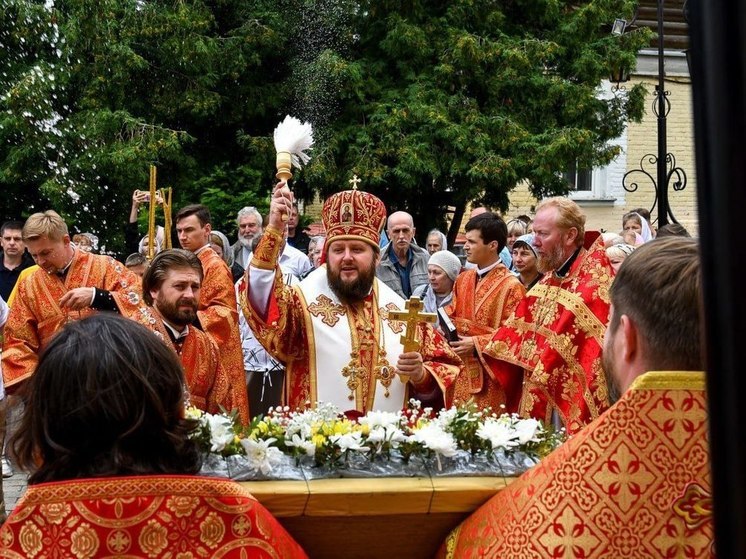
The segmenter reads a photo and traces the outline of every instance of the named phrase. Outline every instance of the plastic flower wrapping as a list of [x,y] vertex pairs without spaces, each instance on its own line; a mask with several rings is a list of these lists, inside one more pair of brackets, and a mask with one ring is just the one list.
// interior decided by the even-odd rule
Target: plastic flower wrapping
[[197,425],[191,435],[205,455],[201,474],[228,477],[237,480],[256,480],[285,479],[296,480],[341,477],[410,477],[426,475],[437,476],[514,476],[523,473],[564,441],[564,433],[545,428],[541,422],[506,414],[499,415],[488,409],[480,410],[471,405],[434,412],[412,399],[407,408],[398,413],[374,411],[356,419],[347,417],[331,404],[321,404],[313,409],[292,412],[288,407],[272,409],[266,416],[258,416],[246,427],[241,426],[235,415],[206,413],[191,407],[186,413]]

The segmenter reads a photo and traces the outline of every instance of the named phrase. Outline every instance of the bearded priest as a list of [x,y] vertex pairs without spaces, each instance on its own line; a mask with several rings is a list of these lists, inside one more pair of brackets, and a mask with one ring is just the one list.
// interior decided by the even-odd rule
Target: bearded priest
[[242,309],[257,338],[270,353],[287,366],[284,390],[285,403],[295,409],[324,402],[334,404],[341,410],[365,413],[370,410],[399,411],[411,397],[437,409],[451,404],[453,384],[463,365],[439,332],[423,322],[417,326],[420,351],[404,352],[401,340],[405,323],[388,319],[388,311],[404,309],[404,299],[376,279],[375,272],[380,255],[379,238],[387,213],[381,199],[356,189],[335,193],[325,201],[322,216],[327,236],[322,257],[324,263],[294,287],[284,285],[278,261],[284,242],[285,217],[291,210],[294,196],[282,180],[275,188],[270,205],[269,226],[253,254],[245,290],[239,294]]

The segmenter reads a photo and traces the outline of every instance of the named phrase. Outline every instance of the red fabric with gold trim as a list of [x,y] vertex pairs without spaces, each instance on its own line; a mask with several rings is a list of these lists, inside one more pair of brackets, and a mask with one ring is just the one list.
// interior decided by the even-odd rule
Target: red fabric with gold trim
[[525,295],[513,316],[508,319],[485,348],[483,354],[494,376],[505,386],[517,386],[516,379],[523,379],[522,392],[508,393],[508,410],[549,422],[553,409],[557,410],[569,433],[576,432],[608,408],[607,387],[601,359],[603,341],[610,314],[609,288],[613,279],[613,272],[599,234],[589,233],[586,237],[596,239],[588,249],[583,249],[564,278],[549,273]]
[[53,557],[87,559],[102,557],[148,557],[152,559],[213,557],[234,558],[305,558],[306,554],[271,514],[238,484],[229,480],[191,476],[142,476],[136,477],[93,479],[48,483],[30,486],[0,531],[0,556],[14,558]]
[[[647,374],[641,379],[664,378],[663,382],[629,390],[617,404],[476,511],[446,539],[438,556],[449,558],[497,557],[528,558],[705,558],[714,557],[714,544],[706,403],[703,374],[669,372]],[[699,381],[674,387],[676,376],[698,376]]]
[[204,275],[201,289],[198,316],[201,325],[205,332],[210,335],[218,346],[221,367],[229,380],[230,387],[226,404],[226,410],[237,410],[239,418],[244,425],[249,425],[250,415],[238,321],[238,306],[231,273],[225,262],[212,250],[208,248],[201,251],[198,255],[203,267]]
[[453,289],[453,301],[446,309],[461,336],[469,336],[473,338],[476,355],[468,357],[464,360],[464,372],[456,378],[454,400],[457,405],[473,400],[480,408],[490,406],[496,410],[506,403],[505,390],[484,366],[482,354],[485,347],[489,344],[497,329],[515,310],[525,294],[525,289],[518,279],[501,264],[499,264],[478,281],[476,269],[465,270],[457,277]]
[[89,308],[79,311],[71,311],[60,307],[59,302],[66,293],[73,289],[81,287],[95,287],[109,292],[122,315],[137,318],[145,307],[141,294],[141,283],[138,277],[121,263],[110,257],[75,250],[71,264],[64,279],[38,268],[16,286],[17,291],[5,326],[2,358],[5,387],[11,392],[32,375],[38,363],[38,356],[52,337],[66,322],[87,317],[97,312]]
[[359,239],[377,247],[380,240],[380,234],[386,219],[386,208],[382,201],[372,194],[356,190],[347,190],[335,194],[326,199],[323,206],[322,215],[323,224],[326,231],[326,247],[334,240],[343,239]]

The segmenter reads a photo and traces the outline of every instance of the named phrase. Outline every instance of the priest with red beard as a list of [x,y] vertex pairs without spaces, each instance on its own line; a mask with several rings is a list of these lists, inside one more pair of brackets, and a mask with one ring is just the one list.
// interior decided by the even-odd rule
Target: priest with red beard
[[179,356],[184,372],[190,405],[211,413],[221,413],[221,408],[231,411],[229,378],[220,362],[217,345],[211,337],[200,329],[197,314],[204,270],[199,259],[193,252],[181,249],[170,249],[157,254],[143,277],[143,298],[150,307],[148,312],[143,312],[138,321],[150,329]]
[[336,193],[325,201],[321,216],[327,233],[322,265],[294,287],[284,285],[278,261],[284,242],[284,217],[291,211],[293,196],[284,181],[277,184],[271,200],[269,224],[253,255],[245,290],[240,293],[240,303],[252,331],[272,356],[287,365],[283,401],[293,409],[325,403],[332,403],[341,410],[363,414],[370,410],[399,411],[411,397],[437,408],[451,405],[454,380],[463,366],[440,333],[425,323],[418,324],[419,351],[404,352],[401,341],[405,323],[388,319],[389,310],[404,310],[404,300],[376,278],[375,271],[380,257],[379,238],[387,213],[384,204],[375,196],[355,189]]
[[537,207],[533,227],[533,244],[538,255],[538,269],[544,276],[522,299],[512,316],[506,319],[483,350],[483,358],[507,395],[507,411],[564,426],[571,435],[599,416],[609,405],[606,379],[602,363],[603,339],[609,319],[610,306],[609,291],[614,275],[599,232],[585,231],[585,216],[575,202],[566,198],[556,197],[543,200]]

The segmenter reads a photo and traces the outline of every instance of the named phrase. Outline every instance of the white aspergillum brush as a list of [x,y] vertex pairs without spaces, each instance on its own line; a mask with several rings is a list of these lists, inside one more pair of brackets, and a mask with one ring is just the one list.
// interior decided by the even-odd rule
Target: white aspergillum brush
[[302,122],[298,119],[288,115],[274,130],[274,142],[277,154],[276,160],[277,178],[286,181],[292,178],[292,167],[299,169],[310,161],[310,156],[306,151],[311,150],[314,142],[312,125],[307,122]]
[[[299,119],[286,115],[285,119],[274,129],[274,141],[277,154],[276,159],[276,178],[287,181],[292,178],[292,167],[300,168],[310,160],[310,156],[305,150],[311,150],[314,142],[312,126],[309,122],[302,123]],[[288,219],[288,214],[283,214],[282,219],[285,223]]]

